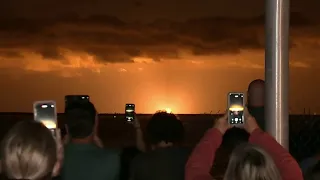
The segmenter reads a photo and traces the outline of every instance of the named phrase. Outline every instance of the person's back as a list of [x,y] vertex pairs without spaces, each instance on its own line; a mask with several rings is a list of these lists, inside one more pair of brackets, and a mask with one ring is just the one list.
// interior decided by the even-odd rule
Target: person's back
[[306,172],[304,179],[307,180],[319,180],[320,178],[320,162],[319,160],[317,164],[316,164],[310,169]]
[[65,146],[65,152],[64,165],[62,171],[62,175],[63,179],[68,180],[86,180],[90,179],[99,180],[114,180],[118,178],[119,170],[119,156],[115,151],[103,149],[93,144],[75,144],[71,143]]
[[320,162],[320,151],[318,148],[317,150],[316,153],[317,151],[316,155],[313,156],[305,159],[300,162],[300,167],[302,171],[304,174],[311,169],[319,162]]
[[131,165],[134,158],[138,155],[142,153],[137,147],[133,146],[129,146],[122,149],[121,154],[121,167],[120,176],[119,180],[129,180],[130,178],[130,165]]
[[97,124],[96,111],[92,103],[88,102],[84,103],[78,103],[70,105],[66,110],[66,116],[67,128],[69,135],[71,138],[71,142],[68,143],[65,148],[64,163],[62,170],[62,179],[67,180],[86,180],[90,179],[97,180],[114,180],[118,179],[120,168],[120,159],[119,154],[111,150],[107,150],[103,148],[96,145],[95,140],[97,137],[95,136],[96,132]]
[[134,159],[131,168],[131,178],[134,180],[184,180],[184,168],[191,150],[176,146],[182,139],[184,135],[184,129],[182,124],[177,118],[174,114],[169,114],[164,112],[160,112],[153,115],[147,126],[147,136],[149,140],[151,145],[152,151],[147,152],[139,155]]
[[191,149],[175,147],[169,147],[167,148],[161,148],[142,154],[138,155],[134,160],[132,165],[134,166],[134,180],[174,180],[184,180],[184,168],[189,156]]

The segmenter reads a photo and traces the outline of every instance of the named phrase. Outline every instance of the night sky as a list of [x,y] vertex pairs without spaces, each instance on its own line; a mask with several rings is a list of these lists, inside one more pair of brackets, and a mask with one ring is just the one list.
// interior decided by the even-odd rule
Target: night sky
[[[0,76],[1,93],[0,111],[32,111],[32,101],[55,99],[61,112],[64,107],[64,94],[89,94],[99,112],[123,112],[125,103],[135,103],[137,112],[144,113],[152,113],[160,109],[171,108],[174,113],[198,113],[223,111],[226,107],[227,93],[231,91],[246,91],[248,84],[251,80],[264,77],[264,1],[256,0],[237,1],[233,0],[196,0],[175,0],[114,1],[106,0],[12,0],[8,1],[0,1]],[[304,108],[311,108],[312,112],[320,112],[320,103],[317,94],[320,81],[320,20],[320,0],[291,0],[290,57],[290,113],[302,113]]]

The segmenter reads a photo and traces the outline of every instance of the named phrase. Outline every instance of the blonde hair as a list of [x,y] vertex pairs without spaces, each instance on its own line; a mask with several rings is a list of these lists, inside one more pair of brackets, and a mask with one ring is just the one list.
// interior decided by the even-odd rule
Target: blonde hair
[[54,167],[57,160],[57,153],[56,143],[52,134],[43,124],[37,122],[31,121],[24,121],[16,124],[13,128],[9,130],[2,143],[1,148],[1,156],[2,171],[8,178],[13,179],[26,179],[33,180],[46,179],[50,179]]
[[280,174],[272,158],[265,150],[258,146],[250,144],[242,144],[233,151],[231,155],[226,173],[223,180],[281,180]]

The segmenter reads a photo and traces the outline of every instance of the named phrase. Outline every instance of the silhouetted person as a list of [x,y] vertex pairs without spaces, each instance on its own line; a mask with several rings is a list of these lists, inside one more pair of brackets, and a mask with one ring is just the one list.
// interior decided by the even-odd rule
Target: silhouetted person
[[89,102],[84,103],[74,103],[68,106],[65,113],[66,117],[66,127],[70,140],[65,147],[64,164],[62,170],[62,179],[69,180],[86,180],[90,179],[95,180],[116,180],[119,178],[120,166],[120,159],[119,154],[111,150],[103,149],[101,142],[97,135],[98,124],[97,112],[93,104]]
[[255,79],[257,80],[252,81],[249,85],[247,93],[247,106],[250,113],[257,121],[257,122],[262,130],[267,130],[265,129],[266,125],[264,115],[264,111],[265,111],[264,107],[265,103],[264,96],[265,98],[265,84],[264,80],[259,79]]
[[174,114],[163,112],[159,112],[153,115],[147,126],[147,138],[151,146],[151,151],[138,155],[133,161],[131,168],[131,179],[136,180],[184,180],[184,169],[190,150],[178,146],[184,137],[184,128],[182,123]]

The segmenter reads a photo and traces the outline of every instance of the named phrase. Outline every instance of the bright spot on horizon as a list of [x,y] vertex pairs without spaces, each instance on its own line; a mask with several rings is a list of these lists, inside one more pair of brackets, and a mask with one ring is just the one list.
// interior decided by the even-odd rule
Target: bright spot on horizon
[[164,110],[168,113],[172,113],[172,112],[171,108],[167,108]]
[[240,105],[231,105],[233,106],[229,107],[229,111],[243,111],[244,109],[244,107]]

